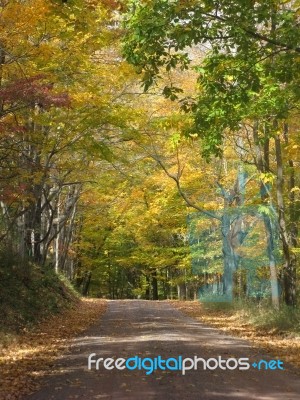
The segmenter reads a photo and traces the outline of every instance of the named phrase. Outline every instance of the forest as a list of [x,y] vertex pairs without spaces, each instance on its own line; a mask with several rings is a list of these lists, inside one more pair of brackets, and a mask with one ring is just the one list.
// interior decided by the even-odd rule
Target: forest
[[[111,299],[173,299],[231,303],[237,301],[271,306],[277,310],[283,307],[297,308],[299,303],[300,129],[300,2],[281,0],[252,1],[248,0],[140,0],[0,0],[0,240],[0,282],[1,312],[8,324],[13,324],[12,310],[26,304],[38,308],[44,296],[49,298],[49,287],[67,296],[58,280],[72,286],[83,296]],[[58,307],[53,296],[48,301],[54,311]],[[34,318],[25,311],[21,321]]]

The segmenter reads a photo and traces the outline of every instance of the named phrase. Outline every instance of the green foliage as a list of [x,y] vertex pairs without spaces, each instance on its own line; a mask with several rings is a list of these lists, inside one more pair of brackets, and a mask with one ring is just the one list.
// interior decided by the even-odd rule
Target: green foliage
[[[144,71],[143,81],[146,90],[159,79],[163,70],[194,68],[198,75],[198,94],[190,104],[190,98],[180,100],[183,110],[191,112],[194,118],[194,127],[190,130],[190,134],[199,134],[203,141],[202,151],[205,157],[209,158],[211,154],[221,155],[223,138],[228,130],[237,131],[242,120],[252,117],[268,121],[270,115],[279,119],[286,119],[293,104],[299,101],[299,66],[300,36],[297,21],[297,8],[293,6],[286,7],[279,1],[267,1],[256,4],[242,1],[223,1],[217,4],[210,0],[206,0],[200,3],[192,1],[181,3],[176,1],[170,2],[153,0],[153,1],[132,2],[132,7],[125,22],[127,32],[124,41],[124,53],[128,61]],[[202,45],[208,46],[210,50],[202,51],[202,65],[194,65],[192,50]],[[173,100],[176,98],[175,93],[181,90],[173,86],[164,88],[163,94]]]
[[[3,254],[3,280],[9,287],[17,289],[22,300],[38,313],[42,312],[44,305],[37,297],[45,298],[45,307],[54,312],[60,308],[60,298],[65,296],[60,282],[45,268],[37,267],[48,264],[65,273],[79,288],[86,277],[92,275],[89,294],[114,298],[142,296],[148,298],[158,282],[158,298],[172,296],[178,287],[183,292],[196,292],[202,278],[192,272],[191,258],[202,259],[208,272],[220,273],[223,267],[221,229],[200,228],[199,245],[192,243],[192,257],[188,245],[186,215],[195,209],[206,215],[234,206],[236,202],[254,204],[267,220],[273,215],[269,210],[281,195],[283,204],[277,208],[287,218],[286,224],[297,240],[297,209],[299,178],[295,168],[299,164],[300,34],[298,5],[279,1],[200,1],[132,0],[128,2],[128,12],[124,17],[125,34],[123,38],[123,54],[139,75],[120,57],[120,37],[124,31],[118,24],[120,15],[114,14],[115,2],[86,2],[82,0],[68,2],[37,0],[36,2],[9,1],[0,5],[2,22],[0,27],[0,97],[4,99],[0,115],[2,170],[0,235],[12,244],[23,261],[7,260]],[[280,141],[280,151],[287,151],[283,164],[288,178],[281,194],[277,186],[278,149],[274,147],[274,139]],[[247,199],[236,180],[236,170],[247,170]],[[33,320],[33,313],[21,317],[23,322]],[[146,93],[139,93],[139,84],[141,80]]]
[[252,301],[246,300],[235,302],[233,308],[239,313],[246,323],[249,322],[260,329],[271,330],[282,333],[291,332],[300,333],[300,312],[298,308],[290,307],[283,304],[279,310],[274,310],[268,299],[264,299],[258,304]]
[[1,319],[0,330],[2,334],[18,332],[33,326],[39,321],[52,314],[60,312],[65,308],[70,306],[77,301],[78,296],[74,290],[66,280],[56,275],[52,269],[42,269],[36,265],[28,265],[25,263],[20,264],[18,256],[10,250],[6,249],[1,251],[0,258],[0,307]]
[[225,312],[229,318],[231,316],[236,316],[246,324],[250,323],[259,329],[285,334],[294,334],[298,335],[300,331],[300,310],[284,305],[283,304],[280,310],[275,310],[271,305],[269,300],[265,299],[258,304],[257,302],[243,299],[244,300],[236,300],[232,303],[209,303],[201,304],[205,311],[220,312]]

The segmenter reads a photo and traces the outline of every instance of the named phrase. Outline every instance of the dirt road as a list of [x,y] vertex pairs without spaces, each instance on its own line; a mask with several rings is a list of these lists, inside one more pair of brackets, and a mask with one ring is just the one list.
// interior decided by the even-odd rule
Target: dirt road
[[[98,399],[133,400],[194,400],[249,399],[264,400],[300,400],[300,378],[285,365],[277,362],[269,363],[272,358],[260,353],[247,342],[227,335],[222,332],[204,325],[182,314],[166,302],[135,300],[109,301],[107,312],[102,319],[82,336],[75,339],[69,353],[60,358],[50,376],[43,380],[39,391],[24,399],[29,400],[48,400],[52,399],[65,400],[79,399],[88,400]],[[169,362],[168,367],[191,366],[195,356],[206,360],[198,362],[198,370],[191,369],[182,374],[182,370],[167,370],[157,369],[150,374],[151,361],[144,362],[145,368],[131,370],[116,368],[114,362],[107,362],[107,366],[114,369],[108,370],[104,368],[103,361],[99,361],[99,369],[95,370],[95,362],[91,362],[91,370],[88,370],[88,356],[95,353],[91,360],[101,358],[126,359],[137,356],[142,359],[148,357],[152,359],[159,357],[157,367],[165,367],[163,361],[171,357],[177,359],[177,365],[174,360]],[[226,362],[230,358],[248,358],[250,366],[248,370],[239,370],[240,364],[235,370],[235,361],[231,360],[227,366]],[[207,361],[211,358],[221,361],[223,369],[219,368],[214,360]],[[134,368],[137,359],[131,361],[128,365]],[[189,361],[180,361],[180,357],[193,359]],[[124,361],[119,361],[120,368],[124,367]],[[261,370],[253,366],[255,363],[260,365]],[[207,369],[202,369],[206,361],[208,364]],[[265,370],[267,363],[270,368],[278,368]],[[260,359],[266,360],[259,364]],[[284,370],[278,369],[281,365]]]

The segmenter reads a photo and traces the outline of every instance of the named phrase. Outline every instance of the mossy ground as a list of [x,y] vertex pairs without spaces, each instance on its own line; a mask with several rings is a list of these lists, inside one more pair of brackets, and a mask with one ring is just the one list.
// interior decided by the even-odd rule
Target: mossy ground
[[29,329],[45,318],[50,315],[59,313],[66,308],[79,301],[79,296],[63,278],[57,275],[50,268],[44,269],[34,265],[28,266],[4,265],[0,265],[0,313],[1,317],[0,322],[0,340],[7,336],[21,333],[25,329]]

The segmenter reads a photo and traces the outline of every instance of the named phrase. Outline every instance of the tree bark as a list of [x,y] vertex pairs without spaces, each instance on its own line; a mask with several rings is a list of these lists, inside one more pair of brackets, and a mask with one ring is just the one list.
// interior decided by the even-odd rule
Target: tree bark
[[[271,287],[271,294],[272,304],[275,309],[279,309],[280,304],[279,299],[279,286],[277,272],[276,261],[274,253],[275,249],[274,240],[274,231],[272,222],[270,216],[264,214],[263,217],[266,235],[266,239],[267,251],[269,262],[270,279]],[[270,141],[268,137],[268,133],[265,132],[266,135],[263,146],[263,151],[259,145],[258,132],[258,122],[255,122],[253,130],[253,137],[255,146],[255,150],[256,166],[259,172],[264,173],[269,172],[269,151]],[[266,186],[261,180],[260,187],[260,191],[261,199],[264,204],[270,200],[268,191]]]
[[155,270],[151,272],[152,282],[152,296],[153,300],[158,300],[158,286],[157,275],[157,271]]
[[277,184],[276,188],[277,196],[278,214],[278,218],[281,240],[282,240],[284,264],[283,269],[283,275],[284,295],[285,303],[290,306],[296,306],[296,259],[291,251],[291,247],[289,241],[287,226],[286,221],[284,197],[283,196],[284,183],[283,166],[281,146],[281,142],[279,134],[276,134],[275,139],[276,166],[277,170]]

